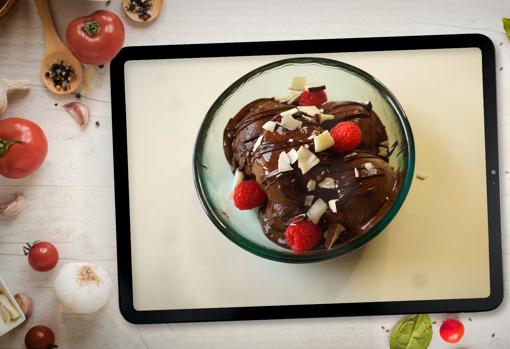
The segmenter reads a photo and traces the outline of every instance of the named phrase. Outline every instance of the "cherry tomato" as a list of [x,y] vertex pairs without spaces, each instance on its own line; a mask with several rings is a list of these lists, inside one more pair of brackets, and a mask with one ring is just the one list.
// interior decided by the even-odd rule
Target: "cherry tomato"
[[23,249],[26,255],[28,255],[28,261],[32,268],[38,271],[45,272],[50,270],[54,268],[58,261],[59,257],[58,251],[54,245],[48,242],[35,242],[32,244],[27,244]]
[[47,141],[44,133],[40,127],[31,121],[20,118],[7,118],[0,120],[0,175],[10,178],[23,178],[35,172],[42,164],[46,158],[48,147]]
[[77,18],[68,25],[66,33],[66,38],[69,48],[76,57],[82,62],[87,64],[98,65],[106,63],[116,56],[124,44],[125,34],[124,26],[119,17],[112,12],[105,10],[98,10],[91,14],[92,15]]
[[448,343],[458,343],[462,338],[464,334],[464,327],[462,323],[458,320],[454,319],[447,319],[441,324],[440,329],[440,336]]
[[27,333],[25,337],[25,344],[27,349],[47,349],[58,348],[55,344],[55,336],[52,330],[44,325],[38,325],[31,328]]

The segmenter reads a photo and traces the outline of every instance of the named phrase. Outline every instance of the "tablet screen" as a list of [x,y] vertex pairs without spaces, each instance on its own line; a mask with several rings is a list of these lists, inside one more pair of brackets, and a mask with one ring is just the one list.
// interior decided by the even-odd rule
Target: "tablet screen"
[[[432,300],[487,298],[490,294],[486,167],[482,62],[481,51],[477,48],[415,50],[314,54],[304,56],[326,58],[350,64],[374,76],[396,97],[408,117],[414,137],[415,153],[415,174],[407,197],[398,213],[381,233],[362,247],[337,258],[316,263],[290,264],[268,260],[250,253],[230,241],[213,225],[202,207],[195,188],[193,172],[193,155],[196,138],[202,122],[214,102],[231,84],[252,70],[275,61],[300,56],[292,55],[148,60],[127,61],[124,66],[125,82],[131,237],[133,303],[136,310],[194,309],[258,306]],[[235,178],[223,153],[223,134],[217,130],[218,137],[206,151],[217,154],[218,174],[231,184]],[[257,98],[272,97],[291,84],[290,80],[235,102],[239,108]],[[365,101],[359,91],[344,91],[347,97]],[[253,232],[255,239],[267,239],[258,226]],[[217,195],[228,194],[228,188],[218,188]],[[373,107],[376,112],[379,106],[373,101]]]

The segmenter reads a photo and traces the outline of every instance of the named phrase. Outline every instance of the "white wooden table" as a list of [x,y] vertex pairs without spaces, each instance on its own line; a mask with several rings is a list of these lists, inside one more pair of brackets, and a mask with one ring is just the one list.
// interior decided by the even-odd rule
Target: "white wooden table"
[[[49,143],[49,154],[45,164],[38,173],[26,179],[15,181],[0,178],[0,202],[17,192],[25,193],[30,205],[17,219],[0,218],[0,274],[14,292],[26,292],[34,299],[34,313],[28,323],[0,339],[0,348],[23,348],[24,333],[34,324],[46,324],[55,330],[60,348],[222,348],[388,348],[389,333],[384,330],[398,322],[399,316],[315,319],[137,326],[127,323],[120,315],[116,291],[106,307],[95,315],[64,315],[58,311],[52,287],[55,272],[39,273],[31,270],[22,254],[22,246],[26,241],[47,240],[55,243],[60,252],[62,262],[83,260],[98,263],[105,267],[116,283],[116,264],[110,100],[108,66],[99,71],[100,77],[92,87],[89,96],[81,99],[91,109],[92,122],[83,132],[61,106],[66,102],[73,100],[73,96],[59,98],[46,91],[38,77],[39,63],[43,47],[43,36],[35,5],[32,1],[19,1],[13,12],[0,21],[0,77],[29,78],[33,83],[33,88],[28,95],[12,99],[6,116],[23,116],[40,124],[46,132]],[[510,41],[504,34],[500,20],[502,16],[510,17],[510,4],[505,0],[447,0],[415,1],[402,0],[345,2],[334,0],[297,1],[285,0],[166,0],[162,16],[153,24],[145,28],[135,26],[126,21],[126,46],[138,45],[381,36],[478,32],[490,36],[496,47],[497,68],[502,211],[503,215],[503,250],[505,262],[505,287],[510,289],[510,241],[507,234],[508,220],[505,214],[510,208],[510,80],[507,73],[510,69]],[[492,312],[476,314],[459,314],[466,327],[466,336],[458,346],[447,346],[438,336],[438,324],[434,325],[434,339],[430,348],[510,348],[510,304],[506,299],[500,308]],[[52,0],[51,4],[59,33],[63,33],[70,20],[106,6],[103,2]],[[120,14],[120,0],[113,0],[108,8]],[[431,316],[439,322],[445,317],[441,314]]]

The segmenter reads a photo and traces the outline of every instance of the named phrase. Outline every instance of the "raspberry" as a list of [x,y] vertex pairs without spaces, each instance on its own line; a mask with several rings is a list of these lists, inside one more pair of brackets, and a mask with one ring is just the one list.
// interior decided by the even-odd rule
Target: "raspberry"
[[258,207],[262,206],[266,201],[266,195],[264,191],[256,181],[252,180],[242,182],[235,187],[233,195],[234,203],[237,208],[241,210],[249,210]]
[[335,144],[332,148],[335,151],[339,153],[345,153],[349,152],[353,150],[360,144],[362,135],[359,126],[354,122],[349,121],[347,122],[341,122],[336,125],[330,132]]
[[285,231],[285,236],[288,244],[294,252],[301,253],[311,249],[321,240],[322,234],[318,226],[306,220],[303,220],[298,222],[290,224]]
[[316,106],[318,107],[327,101],[327,96],[324,90],[321,90],[317,91],[312,91],[314,92],[307,91],[303,91],[300,95],[298,99],[298,104],[301,106]]

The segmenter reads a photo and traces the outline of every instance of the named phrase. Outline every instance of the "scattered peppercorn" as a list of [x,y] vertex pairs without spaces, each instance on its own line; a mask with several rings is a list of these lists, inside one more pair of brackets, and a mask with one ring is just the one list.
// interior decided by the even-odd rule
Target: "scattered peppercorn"
[[54,106],[58,106],[58,103],[54,103]]
[[104,69],[104,64],[100,64],[99,66],[98,64],[98,68],[102,69],[103,67]]
[[144,20],[142,21],[146,21],[151,18],[151,14],[149,12],[151,9],[153,5],[151,0],[129,0],[129,4],[125,6],[127,10],[136,14],[138,14],[138,18]]
[[111,4],[111,1],[109,0],[105,2],[105,5],[108,6]]
[[75,73],[71,65],[67,63],[62,60],[56,61],[52,64],[48,66],[48,70],[45,74],[46,79],[51,80],[56,90],[60,90],[67,91],[70,87],[71,82],[74,78]]
[[492,333],[491,336],[493,339],[495,337],[495,333]]
[[98,121],[95,122],[96,127],[99,127],[100,126],[100,122]]
[[75,96],[78,100],[79,99],[81,98],[81,94],[80,93],[76,93]]

